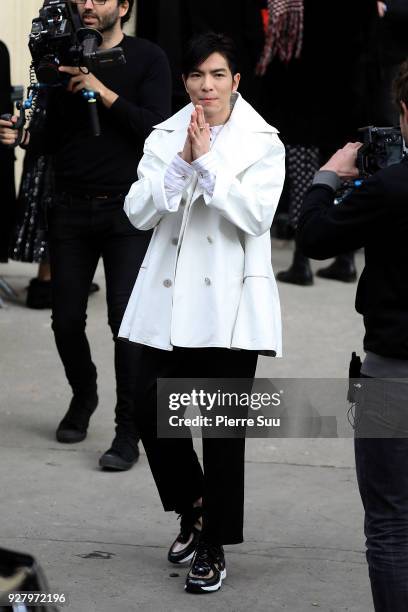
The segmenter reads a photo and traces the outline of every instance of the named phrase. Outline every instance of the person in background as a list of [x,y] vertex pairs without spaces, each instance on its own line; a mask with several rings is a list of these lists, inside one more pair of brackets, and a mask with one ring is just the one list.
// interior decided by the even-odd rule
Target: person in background
[[[304,200],[298,228],[298,243],[306,255],[320,260],[335,256],[345,248],[352,250],[364,247],[365,253],[365,266],[359,282],[356,298],[356,309],[364,318],[365,333],[364,344],[365,356],[355,393],[355,453],[357,478],[365,515],[364,528],[366,539],[368,565],[375,612],[405,612],[408,608],[408,471],[406,465],[408,449],[408,424],[407,413],[408,391],[408,278],[405,265],[408,257],[407,229],[408,225],[408,161],[407,157],[365,179],[338,205],[334,205],[335,192],[343,179],[357,179],[356,157],[361,143],[352,142],[340,149],[322,166]],[[394,84],[394,101],[400,113],[400,125],[404,142],[408,143],[408,61],[401,66]],[[353,372],[352,377],[357,378],[360,372]]]
[[[364,80],[365,68],[365,56],[370,40],[373,22],[376,18],[376,0],[344,0],[340,2],[328,2],[324,0],[266,0],[268,16],[264,49],[256,70],[262,81],[259,111],[280,130],[286,148],[287,178],[282,203],[288,202],[289,224],[293,233],[297,226],[302,200],[323,160],[334,152],[345,140],[353,138],[358,128],[367,123],[368,90]],[[310,286],[314,281],[309,260],[296,245],[293,260],[288,270],[278,272],[277,279],[283,282]],[[330,266],[317,271],[319,277],[353,283],[357,277],[353,253],[341,253]],[[347,45],[340,45],[338,40],[347,40]]]
[[[143,144],[153,125],[165,119],[170,113],[171,82],[168,62],[163,50],[148,41],[124,35],[122,26],[129,19],[134,0],[71,0],[85,26],[98,29],[103,37],[102,50],[122,46],[127,63],[98,69],[91,73],[77,67],[59,66],[63,86],[50,89],[44,132],[40,133],[25,132],[22,145],[52,156],[55,184],[52,203],[47,212],[53,298],[52,323],[56,344],[73,394],[69,409],[57,427],[56,438],[60,443],[78,443],[86,438],[90,419],[98,404],[97,374],[85,332],[88,294],[99,259],[103,258],[107,292],[108,320],[115,343],[116,402],[116,434],[110,449],[99,458],[101,467],[114,470],[130,469],[138,459],[138,434],[135,423],[135,406],[136,388],[144,382],[139,376],[141,350],[135,345],[119,342],[117,338],[120,322],[151,236],[132,227],[123,211],[123,200],[134,179],[136,168],[142,154]],[[86,102],[81,94],[82,90],[96,91],[101,131],[101,136],[93,136]],[[0,141],[13,145],[17,137],[11,122],[0,121]]]
[[[14,171],[14,151],[5,147],[0,144],[1,191],[0,224],[0,262],[7,262],[8,260],[11,232],[15,216],[15,194]],[[5,114],[9,114],[12,112],[11,89],[10,60],[9,54],[6,45],[0,40],[0,115]]]

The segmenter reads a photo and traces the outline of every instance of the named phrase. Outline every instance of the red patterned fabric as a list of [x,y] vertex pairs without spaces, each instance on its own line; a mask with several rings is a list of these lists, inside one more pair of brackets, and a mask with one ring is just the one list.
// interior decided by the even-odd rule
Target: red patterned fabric
[[273,57],[278,56],[281,61],[287,63],[293,58],[299,58],[301,53],[303,38],[303,23],[304,11],[303,0],[268,0],[268,9],[269,20],[267,29],[264,49],[256,69],[257,74],[262,76]]

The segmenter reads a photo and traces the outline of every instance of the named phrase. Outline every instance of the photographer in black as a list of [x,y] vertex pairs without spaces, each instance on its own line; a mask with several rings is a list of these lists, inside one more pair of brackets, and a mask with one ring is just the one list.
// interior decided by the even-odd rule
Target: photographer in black
[[[355,453],[358,484],[365,512],[365,530],[369,571],[375,610],[379,612],[406,612],[408,608],[408,411],[408,273],[408,158],[384,168],[360,183],[340,204],[334,205],[335,192],[342,178],[356,178],[358,174],[356,163],[360,143],[349,143],[329,160],[315,176],[313,184],[305,197],[298,228],[298,241],[303,252],[314,259],[325,259],[350,250],[365,248],[365,267],[357,289],[356,310],[364,316],[365,329],[364,348],[366,355],[362,366],[356,398],[355,431]],[[408,62],[401,67],[394,83],[394,100],[400,110],[400,126],[403,139],[408,143]]]
[[[55,176],[55,195],[53,204],[48,213],[49,239],[53,297],[52,324],[58,349],[73,395],[68,411],[59,425],[56,434],[58,442],[70,443],[79,442],[86,437],[90,418],[98,403],[96,373],[85,331],[88,292],[99,258],[103,258],[106,280],[108,320],[115,341],[116,403],[116,435],[111,448],[99,459],[102,467],[117,470],[129,469],[138,458],[138,438],[134,418],[136,389],[141,382],[138,378],[140,352],[138,346],[117,340],[117,332],[150,239],[149,233],[141,232],[132,227],[123,210],[124,198],[135,179],[137,166],[142,154],[144,141],[154,125],[170,115],[171,80],[167,58],[161,49],[149,41],[124,35],[122,27],[129,17],[135,0],[69,0],[82,19],[84,26],[97,29],[103,36],[102,51],[121,46],[127,63],[99,68],[93,72],[70,66],[60,66],[59,71],[66,80],[64,85],[50,88],[45,133],[25,132],[22,143],[26,145],[28,141],[41,153],[52,152]],[[96,92],[101,136],[92,135],[88,104],[81,93],[84,89]],[[0,120],[0,141],[12,145],[16,140],[16,131],[10,128],[17,118],[13,116],[12,123]]]

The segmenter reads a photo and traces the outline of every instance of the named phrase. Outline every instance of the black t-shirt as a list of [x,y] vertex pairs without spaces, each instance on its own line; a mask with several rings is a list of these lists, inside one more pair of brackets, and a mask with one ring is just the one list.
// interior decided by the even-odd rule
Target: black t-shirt
[[154,125],[167,118],[171,111],[171,76],[167,58],[160,48],[147,40],[125,36],[120,44],[123,49],[126,60],[124,65],[106,67],[94,71],[95,76],[108,88],[120,96],[108,110],[101,102],[97,102],[101,131],[101,136],[93,136],[87,100],[79,93],[71,94],[62,87],[55,88],[49,92],[45,133],[32,134],[32,145],[39,153],[49,152],[53,154],[56,186],[56,191],[92,195],[116,193],[126,193],[137,178],[137,166],[142,155],[144,142]]

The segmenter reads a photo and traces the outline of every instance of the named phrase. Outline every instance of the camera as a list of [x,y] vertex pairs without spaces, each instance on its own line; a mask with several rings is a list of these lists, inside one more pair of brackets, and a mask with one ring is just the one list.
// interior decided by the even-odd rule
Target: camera
[[120,47],[106,50],[97,50],[102,41],[102,35],[94,28],[84,27],[76,6],[69,0],[44,0],[43,6],[39,12],[39,16],[32,20],[32,26],[29,38],[29,47],[32,57],[34,70],[39,83],[50,85],[62,84],[67,77],[57,70],[60,65],[84,67],[91,71],[106,65],[126,63],[123,51]]
[[379,170],[398,163],[402,160],[403,154],[403,141],[400,128],[396,127],[381,127],[367,126],[358,130],[362,136],[363,146],[359,149],[357,157],[357,166],[361,177],[374,175]]
[[341,204],[346,198],[352,194],[355,188],[361,184],[361,178],[366,178],[385,168],[398,163],[402,160],[404,153],[404,146],[401,131],[399,127],[384,127],[366,126],[358,130],[362,137],[363,144],[358,151],[357,156],[357,166],[359,173],[359,178],[356,180],[343,182],[340,188],[336,191],[335,204]]

